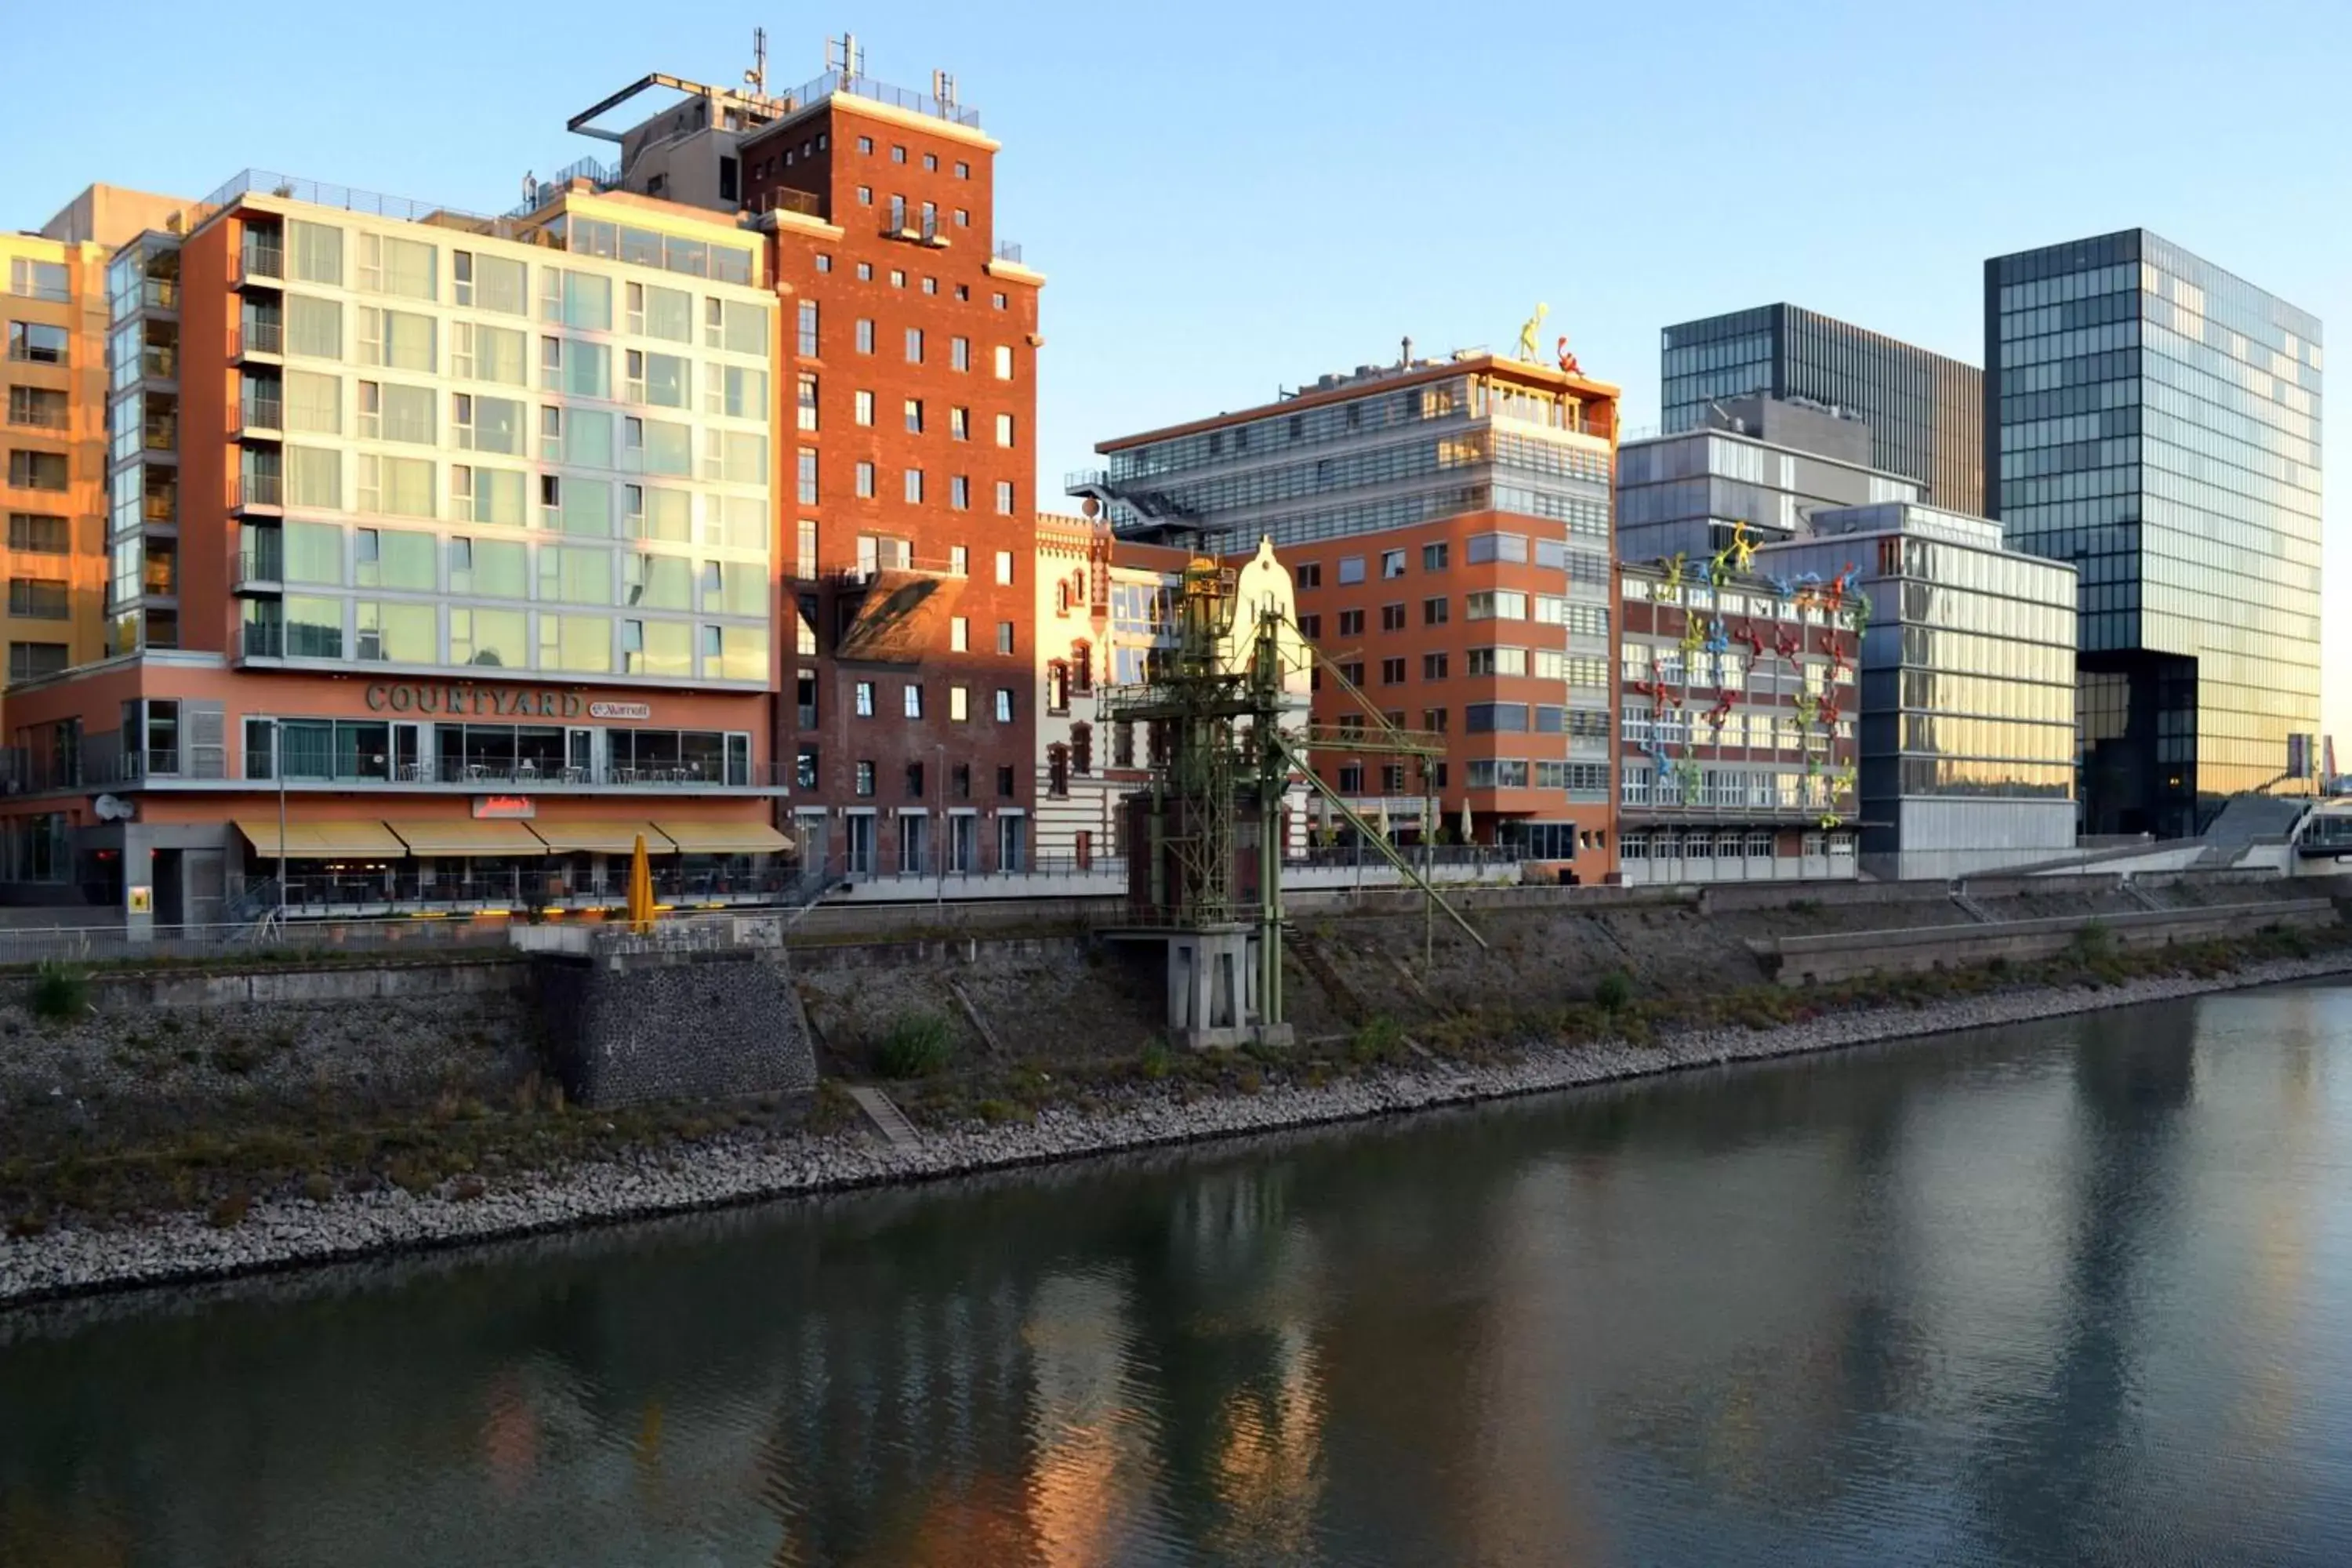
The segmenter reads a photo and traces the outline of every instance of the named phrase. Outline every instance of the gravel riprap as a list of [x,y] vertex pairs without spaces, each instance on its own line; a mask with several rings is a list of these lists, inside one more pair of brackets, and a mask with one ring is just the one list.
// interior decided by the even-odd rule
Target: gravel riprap
[[1318,1087],[1274,1085],[1259,1092],[1179,1101],[1172,1092],[1142,1085],[1100,1111],[1051,1106],[1028,1124],[982,1125],[927,1134],[919,1146],[896,1150],[860,1131],[724,1140],[695,1146],[688,1162],[660,1149],[493,1186],[473,1198],[389,1189],[329,1198],[257,1200],[241,1224],[215,1229],[201,1213],[175,1214],[149,1226],[102,1229],[65,1226],[0,1243],[0,1304],[211,1279],[403,1250],[453,1246],[818,1191],[930,1179],[1106,1152],[1400,1113],[1673,1071],[1999,1026],[2352,971],[2352,952],[2269,962],[2214,978],[2159,977],[2100,988],[2052,989],[1839,1014],[1761,1031],[1739,1027],[1686,1031],[1643,1045],[1607,1041],[1532,1050],[1507,1065],[1432,1065],[1371,1074]]

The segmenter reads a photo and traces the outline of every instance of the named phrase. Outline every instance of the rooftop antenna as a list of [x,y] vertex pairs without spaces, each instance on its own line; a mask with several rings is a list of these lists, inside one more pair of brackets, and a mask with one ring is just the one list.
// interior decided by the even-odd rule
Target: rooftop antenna
[[755,95],[764,97],[766,92],[767,40],[764,27],[754,26],[754,66],[744,73],[744,81]]
[[827,39],[827,72],[836,72],[845,79],[863,76],[863,52],[853,34],[845,32],[840,37]]
[[956,104],[957,84],[955,77],[950,73],[944,70],[934,70],[932,75],[933,99],[943,107],[952,107]]
[[1407,335],[1402,338],[1400,368],[1410,368],[1412,363],[1412,340]]

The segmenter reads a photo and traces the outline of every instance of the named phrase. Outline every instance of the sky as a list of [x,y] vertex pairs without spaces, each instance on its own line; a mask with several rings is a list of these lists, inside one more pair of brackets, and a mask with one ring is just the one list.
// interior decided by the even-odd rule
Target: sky
[[[1782,299],[1978,363],[1985,257],[2140,225],[2352,331],[2352,6],[2342,0],[1984,0],[1947,7],[1903,0],[1680,0],[1671,6],[1486,3],[1465,12],[1389,0],[1088,4],[841,3],[823,16],[783,6],[407,0],[394,11],[241,0],[233,27],[205,6],[113,0],[98,27],[79,6],[0,0],[0,33],[12,38],[10,149],[0,163],[0,226],[34,228],[93,180],[198,196],[247,166],[487,212],[512,205],[524,178],[608,149],[565,133],[568,116],[648,71],[730,82],[750,65],[751,28],[768,27],[772,89],[819,75],[826,34],[856,31],[872,77],[920,90],[943,68],[999,142],[997,230],[1045,275],[1039,398],[1039,497],[1050,508],[1100,439],[1265,401],[1326,371],[1465,346],[1507,347],[1538,300],[1591,374],[1621,384],[1633,429],[1658,422],[1658,330],[1668,323]],[[2329,485],[2326,727],[2352,747],[2352,512]],[[2331,424],[2323,461],[2343,475],[2348,449]]]

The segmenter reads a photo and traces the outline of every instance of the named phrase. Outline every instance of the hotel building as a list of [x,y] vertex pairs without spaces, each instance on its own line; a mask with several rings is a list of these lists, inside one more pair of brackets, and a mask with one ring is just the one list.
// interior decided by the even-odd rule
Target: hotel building
[[[844,877],[1018,870],[1029,864],[1038,747],[1034,681],[1034,415],[1039,289],[1045,281],[994,229],[994,142],[943,75],[919,94],[867,79],[853,40],[839,68],[781,95],[648,76],[573,118],[572,129],[618,143],[618,168],[591,171],[593,183],[737,215],[762,238],[782,328],[778,357],[779,570],[784,581],[774,731],[794,763],[793,813],[804,862]],[[614,132],[598,123],[646,95],[666,95],[667,105]]]
[[237,919],[275,902],[281,856],[293,910],[570,905],[618,896],[624,858],[640,836],[656,854],[665,896],[722,902],[773,894],[774,801],[790,776],[772,753],[772,402],[779,317],[761,239],[727,218],[672,203],[568,184],[499,220],[250,173],[119,249],[110,267],[109,554],[104,658],[10,692],[5,892],[20,900],[119,901],[132,924]]
[[[1601,882],[1615,869],[1611,791],[1615,775],[1611,488],[1617,429],[1616,388],[1548,366],[1477,353],[1332,374],[1271,405],[1099,443],[1108,468],[1074,479],[1072,489],[1102,501],[1118,535],[1246,555],[1268,538],[1295,579],[1301,630],[1395,726],[1443,734],[1446,753],[1425,779],[1392,759],[1335,751],[1318,757],[1328,782],[1369,816],[1385,810],[1397,837],[1411,839],[1441,826],[1451,835],[1466,804],[1478,842],[1505,842],[1583,882]],[[1360,723],[1361,710],[1338,682],[1318,673],[1313,716],[1323,725]]]

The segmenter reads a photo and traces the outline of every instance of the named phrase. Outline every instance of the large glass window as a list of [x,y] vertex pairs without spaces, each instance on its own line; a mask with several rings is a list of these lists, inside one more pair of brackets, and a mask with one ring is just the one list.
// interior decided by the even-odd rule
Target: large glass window
[[527,614],[520,610],[509,611],[461,606],[451,609],[451,663],[462,666],[530,668],[530,651],[527,636]]
[[342,510],[345,504],[341,486],[340,450],[332,448],[314,448],[289,445],[284,448],[285,503],[290,507]]
[[546,268],[543,272],[542,320],[558,321],[568,326],[587,331],[609,331],[613,327],[612,281],[603,276],[568,269]]
[[342,599],[289,595],[284,600],[286,657],[339,658],[343,656]]
[[427,518],[436,515],[434,466],[431,459],[364,454],[360,457],[359,510],[364,513]]
[[431,244],[403,237],[363,233],[360,237],[359,288],[427,301],[436,299],[437,248]]
[[612,623],[608,617],[540,613],[540,666],[542,669],[584,672],[607,672],[613,668]]
[[690,477],[692,473],[692,427],[684,422],[648,419],[644,421],[643,470],[650,474],[677,477]]
[[633,284],[629,287],[637,307],[632,311],[631,330],[646,336],[684,343],[693,341],[693,296],[689,292],[650,284]]
[[320,283],[339,289],[343,284],[341,229],[298,219],[289,219],[286,226],[293,277],[298,280]]
[[289,293],[284,300],[285,346],[288,355],[340,361],[342,356],[341,334],[341,309],[340,302]]
[[648,486],[643,489],[644,516],[643,533],[645,537],[659,541],[682,543],[692,542],[692,492],[672,489]]
[[437,610],[431,605],[361,601],[355,605],[354,657],[359,659],[415,664],[439,664]]
[[332,524],[290,521],[284,525],[284,579],[289,583],[341,585],[344,580],[342,528]]
[[296,433],[341,434],[341,379],[335,375],[289,368],[283,375],[283,401],[285,429]]
[[613,602],[613,552],[605,549],[544,544],[540,547],[540,598],[543,601],[582,605],[610,605]]
[[681,611],[693,610],[693,574],[691,562],[684,557],[640,553],[628,557],[625,571],[628,581],[625,602],[632,607]]
[[[613,483],[568,476],[562,486],[559,522],[562,532],[582,537],[610,538],[614,534]],[[609,585],[604,597],[598,602],[610,603]]]
[[574,408],[563,411],[562,461],[569,465],[607,468],[614,468],[614,416],[607,411]]

